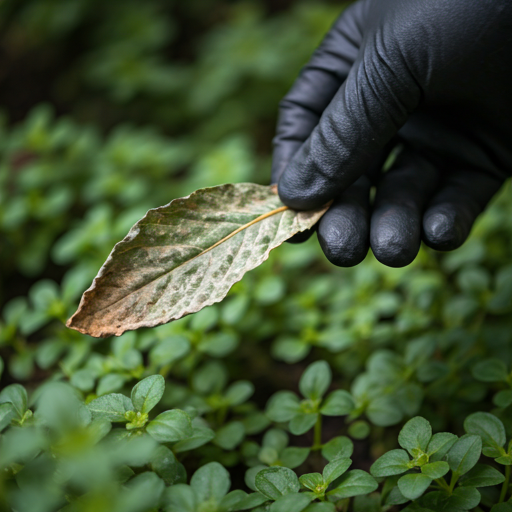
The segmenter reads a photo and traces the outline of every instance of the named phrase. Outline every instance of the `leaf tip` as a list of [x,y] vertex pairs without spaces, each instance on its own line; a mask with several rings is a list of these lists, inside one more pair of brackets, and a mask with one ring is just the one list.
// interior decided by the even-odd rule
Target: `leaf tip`
[[97,338],[106,338],[112,336],[112,335],[119,336],[124,332],[124,330],[115,332],[111,330],[106,332],[98,328],[93,325],[83,324],[77,316],[80,314],[81,310],[80,307],[67,321],[65,325],[69,328],[78,332],[82,334]]

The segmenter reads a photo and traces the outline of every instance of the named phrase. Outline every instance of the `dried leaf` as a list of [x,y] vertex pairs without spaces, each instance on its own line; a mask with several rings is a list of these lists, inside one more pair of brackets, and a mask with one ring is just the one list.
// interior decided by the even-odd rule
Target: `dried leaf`
[[240,280],[246,272],[258,266],[267,259],[270,251],[297,233],[311,228],[326,211],[327,207],[315,211],[297,212],[289,209],[280,202],[276,188],[247,183],[225,185],[199,190],[187,197],[174,200],[165,206],[151,210],[130,231],[123,241],[117,244],[94,280],[92,286],[84,293],[77,311],[67,322],[67,326],[95,337],[118,336],[128,330],[159,325],[175,320],[220,301],[225,297],[232,285]]

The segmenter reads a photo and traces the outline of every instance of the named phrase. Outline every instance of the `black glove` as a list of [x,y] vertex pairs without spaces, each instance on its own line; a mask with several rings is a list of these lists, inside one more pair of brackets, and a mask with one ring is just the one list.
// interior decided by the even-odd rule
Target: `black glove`
[[[427,246],[440,250],[456,249],[465,241],[476,218],[512,170],[512,0],[360,0],[348,8],[336,22],[281,104],[275,144],[272,178],[284,203],[296,209],[310,209],[335,200],[317,227],[319,241],[328,259],[338,266],[353,266],[363,259],[370,245],[378,261],[396,267],[409,264],[416,257],[422,237]],[[381,172],[383,161],[397,143],[401,143],[401,152],[387,172]],[[370,206],[369,193],[372,183],[377,186],[374,204]]]

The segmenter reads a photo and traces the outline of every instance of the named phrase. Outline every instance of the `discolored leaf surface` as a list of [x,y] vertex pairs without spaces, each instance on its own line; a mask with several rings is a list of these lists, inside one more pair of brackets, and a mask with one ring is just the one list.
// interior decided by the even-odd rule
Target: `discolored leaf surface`
[[223,299],[233,284],[239,281],[246,272],[258,266],[267,259],[270,252],[296,233],[309,229],[319,220],[327,208],[304,212],[296,212],[282,205],[278,197],[276,188],[246,183],[224,185],[199,190],[187,197],[174,200],[166,206],[150,210],[114,248],[89,289],[84,293],[77,311],[68,321],[67,326],[94,337],[120,336],[124,331],[163,324],[200,310]]

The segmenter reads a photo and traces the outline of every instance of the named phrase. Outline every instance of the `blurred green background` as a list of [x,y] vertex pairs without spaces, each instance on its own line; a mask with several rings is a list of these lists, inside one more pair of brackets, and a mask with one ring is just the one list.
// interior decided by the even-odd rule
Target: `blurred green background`
[[[401,270],[381,266],[371,255],[355,269],[336,269],[322,257],[315,238],[302,245],[285,245],[273,252],[269,261],[237,283],[224,302],[167,326],[127,334],[118,339],[98,341],[65,328],[64,324],[112,248],[146,211],[199,188],[229,182],[268,183],[277,104],[343,7],[340,2],[276,0],[243,1],[203,0],[3,0],[0,6],[0,387],[22,381],[31,394],[47,380],[69,382],[83,399],[129,389],[138,379],[158,372],[165,376],[170,389],[164,397],[165,407],[194,406],[216,432],[235,416],[244,420],[235,443],[208,445],[188,458],[189,469],[214,459],[235,468],[255,464],[242,449],[249,436],[261,433],[270,423],[260,411],[274,390],[294,389],[306,362],[322,357],[332,365],[336,386],[351,390],[356,406],[347,422],[325,422],[325,440],[344,432],[356,439],[370,438],[356,447],[357,467],[365,468],[386,447],[394,447],[396,436],[385,429],[421,412],[436,428],[459,432],[464,415],[476,410],[497,409],[510,434],[512,339],[512,197],[509,183],[478,222],[468,242],[454,253],[442,254],[422,249],[414,264]],[[227,382],[248,378],[255,388],[252,401],[229,413],[217,404]],[[499,372],[481,372],[475,364],[499,359]],[[34,510],[32,502],[18,510]]]

